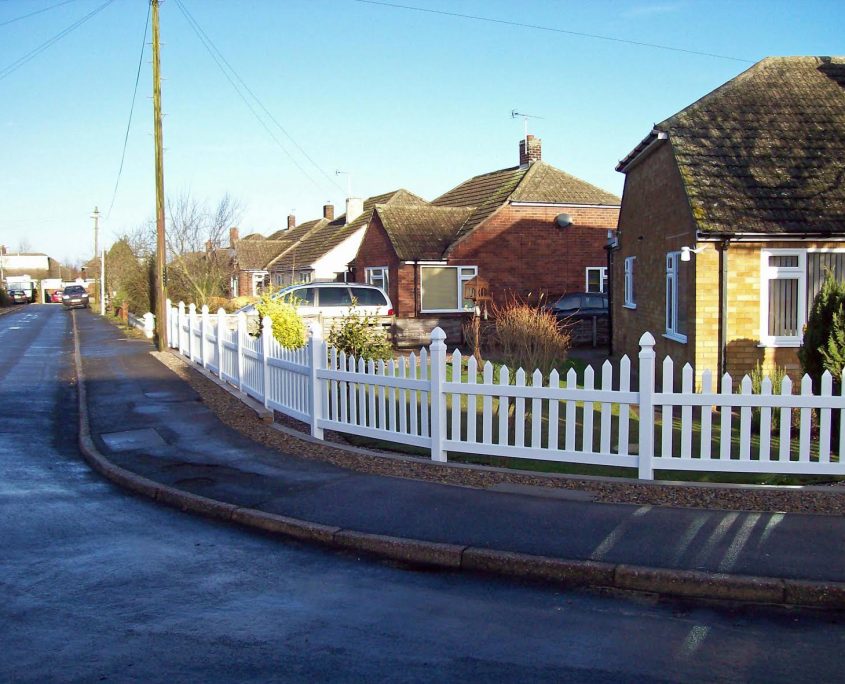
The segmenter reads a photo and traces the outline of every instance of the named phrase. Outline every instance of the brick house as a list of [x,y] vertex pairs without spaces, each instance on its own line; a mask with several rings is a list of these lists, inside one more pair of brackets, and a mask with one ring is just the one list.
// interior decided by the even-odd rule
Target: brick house
[[385,287],[393,303],[397,314],[397,340],[409,342],[420,340],[436,325],[443,327],[452,343],[461,340],[461,324],[474,303],[463,298],[463,285],[475,276],[488,281],[493,302],[504,303],[512,294],[521,298],[554,297],[568,291],[605,291],[607,259],[605,249],[609,230],[616,230],[620,198],[541,161],[541,140],[530,136],[520,142],[520,165],[475,176],[430,202],[406,207],[377,205],[354,262],[356,279]]
[[612,257],[613,355],[635,355],[644,330],[656,335],[658,356],[669,355],[678,363],[692,363],[699,379],[704,369],[730,372],[735,381],[759,363],[784,367],[794,376],[800,368],[796,354],[810,307],[828,267],[845,280],[845,58],[786,57],[765,59],[660,124],[616,167],[626,177],[616,245]]

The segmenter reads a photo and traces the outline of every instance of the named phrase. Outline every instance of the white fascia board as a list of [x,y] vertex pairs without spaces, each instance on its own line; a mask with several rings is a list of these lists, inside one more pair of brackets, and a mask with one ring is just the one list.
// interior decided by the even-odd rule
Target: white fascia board
[[402,262],[406,265],[416,265],[414,264],[423,265],[446,266],[449,262],[441,260],[436,261],[430,260],[409,260]]
[[621,205],[584,204],[566,203],[531,202],[513,201],[510,202],[511,206],[544,207],[578,208],[603,208],[616,209],[621,208]]
[[801,236],[802,235],[778,235],[758,233],[734,233],[726,235],[710,235],[699,233],[696,239],[700,242],[713,242],[717,243],[726,240],[733,242],[747,241],[752,242],[845,242],[845,235],[817,235],[817,234]]

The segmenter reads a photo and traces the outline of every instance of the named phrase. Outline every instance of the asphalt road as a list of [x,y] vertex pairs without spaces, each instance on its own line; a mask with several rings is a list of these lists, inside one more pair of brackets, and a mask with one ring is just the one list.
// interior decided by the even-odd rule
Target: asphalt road
[[71,353],[69,315],[56,306],[33,305],[0,318],[0,564],[0,682],[182,681],[344,681],[769,682],[840,681],[845,647],[843,615],[756,608],[698,607],[678,603],[562,591],[486,577],[417,571],[276,540],[174,511],[124,493],[90,472],[76,451],[75,391],[70,381]]

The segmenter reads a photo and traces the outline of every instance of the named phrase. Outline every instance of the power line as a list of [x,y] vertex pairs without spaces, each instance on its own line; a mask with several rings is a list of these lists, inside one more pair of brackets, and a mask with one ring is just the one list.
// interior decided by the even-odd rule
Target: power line
[[0,70],[0,81],[33,59],[45,50],[76,29],[85,23],[108,6],[114,2],[114,0],[105,0],[107,1],[51,38],[10,64]]
[[498,24],[543,31],[564,34],[593,39],[651,48],[748,63],[753,63],[754,60],[681,48],[653,43],[637,41],[596,34],[575,31],[546,26],[460,13],[386,2],[379,0],[352,0],[360,3],[414,11]]
[[151,5],[148,5],[148,11],[146,17],[144,28],[144,34],[142,42],[132,99],[124,140],[123,147],[119,169],[110,205],[106,217],[107,221],[109,218],[115,202],[119,184],[124,166],[129,134],[132,120],[143,60],[146,45],[146,41],[149,24]]
[[8,25],[48,11],[76,1],[77,0],[63,0],[63,1],[47,7],[29,13],[0,23],[0,27]]
[[[253,115],[278,146],[288,157],[291,161],[316,187],[320,187],[316,180],[303,168],[280,141],[241,90],[246,91],[270,119],[293,144],[317,169],[324,176],[337,188],[343,190],[307,153],[275,118],[243,80],[206,33],[180,0],[174,0],[191,27],[221,71],[238,95],[251,111]],[[239,87],[232,77],[240,83]]]

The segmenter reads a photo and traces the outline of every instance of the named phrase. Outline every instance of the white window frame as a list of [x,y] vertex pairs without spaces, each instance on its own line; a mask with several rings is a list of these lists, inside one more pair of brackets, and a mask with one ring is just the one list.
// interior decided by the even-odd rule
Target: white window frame
[[[463,307],[463,288],[465,283],[475,278],[478,274],[478,267],[466,265],[420,265],[420,313],[461,313],[472,310]],[[457,302],[460,308],[448,309],[422,309],[422,271],[427,268],[454,268],[456,272],[457,288]],[[471,269],[472,275],[462,273],[462,271]]]
[[258,271],[252,273],[251,282],[251,296],[258,296],[258,292],[257,289],[258,285],[263,285],[264,278],[270,274],[266,271]]
[[[389,282],[389,267],[385,266],[379,267],[367,267],[365,270],[365,283],[379,287],[380,287],[385,294],[388,294]],[[382,285],[377,284],[373,279],[381,279]]]
[[[606,266],[596,266],[594,267],[585,267],[585,285],[584,292],[601,293],[607,293],[608,278]],[[600,290],[597,292],[593,292],[589,290],[590,272],[592,271],[599,271],[600,279]]]
[[636,258],[635,256],[630,256],[625,258],[624,263],[624,296],[623,307],[631,309],[636,309],[636,304],[634,284],[634,277]]
[[[783,249],[763,249],[761,253],[760,304],[760,340],[761,346],[772,347],[800,347],[802,340],[803,334],[803,328],[807,320],[806,302],[807,294],[807,250]],[[798,284],[797,307],[798,335],[792,336],[780,336],[770,335],[768,330],[769,312],[769,281],[778,279],[797,280]],[[798,265],[794,267],[778,267],[769,265],[770,256],[798,256]]]
[[664,337],[682,343],[687,343],[687,335],[678,331],[678,299],[681,252],[675,251],[666,253],[665,299],[665,330]]

